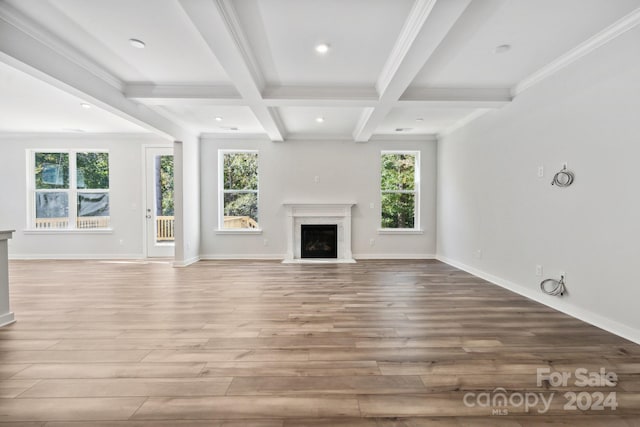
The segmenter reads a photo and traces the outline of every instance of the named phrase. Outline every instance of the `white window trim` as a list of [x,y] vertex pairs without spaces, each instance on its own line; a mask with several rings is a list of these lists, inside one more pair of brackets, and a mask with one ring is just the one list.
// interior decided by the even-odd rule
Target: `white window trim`
[[[110,234],[114,231],[111,227],[101,228],[92,228],[80,229],[76,228],[77,220],[77,195],[79,192],[86,193],[101,193],[105,192],[109,194],[109,202],[111,205],[111,159],[109,155],[109,189],[77,189],[77,153],[105,153],[110,154],[108,149],[97,149],[93,148],[89,149],[78,148],[70,149],[60,149],[48,148],[44,149],[27,149],[27,186],[28,190],[27,205],[27,217],[26,221],[27,227],[23,230],[24,234],[43,234],[47,235],[60,234]],[[65,189],[36,189],[35,178],[35,153],[67,153],[69,156],[69,187]],[[46,229],[36,228],[35,223],[35,198],[36,192],[66,192],[68,196],[68,201],[69,227],[58,229]]]
[[[421,220],[420,207],[421,185],[421,159],[419,150],[382,150],[380,154],[380,170],[377,178],[380,180],[382,172],[381,168],[382,164],[382,156],[386,154],[402,154],[415,156],[414,179],[414,190],[385,190],[384,193],[414,194],[414,228],[378,228],[377,234],[401,234],[405,235],[420,234],[424,233],[420,226]],[[378,205],[380,206],[378,224],[382,223],[382,197],[383,191],[380,184],[379,192],[380,198]]]
[[262,230],[258,221],[258,229],[242,228],[224,228],[224,193],[256,193],[258,205],[258,212],[260,212],[259,206],[260,192],[260,188],[259,165],[258,168],[258,190],[224,190],[224,154],[243,153],[254,153],[258,155],[258,164],[260,159],[259,150],[241,149],[218,149],[218,215],[217,228],[215,231],[216,234],[239,235],[261,234]]

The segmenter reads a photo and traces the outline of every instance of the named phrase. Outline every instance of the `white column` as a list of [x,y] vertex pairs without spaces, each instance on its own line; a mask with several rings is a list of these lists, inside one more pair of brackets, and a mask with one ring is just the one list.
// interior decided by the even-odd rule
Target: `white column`
[[8,249],[7,242],[12,236],[13,230],[0,230],[0,327],[13,323],[15,320],[14,313],[10,311],[9,294],[8,265]]

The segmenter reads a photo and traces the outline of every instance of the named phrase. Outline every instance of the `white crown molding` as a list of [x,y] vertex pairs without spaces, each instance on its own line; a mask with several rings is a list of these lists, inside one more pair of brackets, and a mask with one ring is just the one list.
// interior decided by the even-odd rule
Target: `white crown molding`
[[408,141],[425,142],[437,142],[437,134],[419,134],[377,134],[372,136],[369,141],[374,142],[383,142],[387,141],[394,142],[403,141],[410,142]]
[[607,43],[611,41],[640,24],[640,7],[633,11],[614,23],[543,67],[522,80],[512,88],[511,93],[514,97],[518,95],[534,85],[551,76]]
[[270,141],[268,135],[264,134],[242,133],[217,133],[208,132],[200,134],[200,140],[204,142],[208,140],[223,141],[227,140],[235,142],[239,140],[246,141],[250,141],[265,142]]
[[109,133],[87,132],[4,132],[0,132],[0,140],[9,139],[58,139],[62,138],[66,140],[72,139],[87,140],[124,139],[136,139],[148,141],[150,140],[163,141],[167,141],[153,132],[141,133]]
[[444,130],[437,135],[439,140],[442,136],[446,136],[463,127],[492,110],[491,109],[485,108],[480,108],[475,110],[471,113],[459,120],[454,124]]
[[510,92],[510,88],[468,88],[440,87],[420,88],[416,87],[407,89],[398,102],[398,106],[425,107],[460,107],[483,108],[499,108],[512,102],[512,97]]
[[8,4],[0,1],[0,19],[1,19],[45,45],[60,55],[66,58],[120,91],[122,91],[124,86],[123,82],[118,78],[93,61],[51,32],[43,28],[33,20],[14,8]]
[[390,55],[385,64],[376,83],[376,89],[379,94],[384,93],[389,85],[396,75],[401,65],[409,51],[413,45],[435,5],[437,0],[416,0],[403,27]]
[[640,332],[639,330],[604,317],[598,314],[570,304],[563,300],[556,297],[545,295],[536,288],[535,290],[491,274],[458,261],[446,257],[441,255],[436,255],[436,259],[451,266],[464,271],[489,282],[561,312],[634,342],[640,344]]

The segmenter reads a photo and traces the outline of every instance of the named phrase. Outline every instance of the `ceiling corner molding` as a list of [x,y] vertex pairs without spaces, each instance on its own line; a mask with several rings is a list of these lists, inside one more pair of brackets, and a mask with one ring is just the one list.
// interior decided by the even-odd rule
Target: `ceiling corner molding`
[[257,86],[261,90],[265,87],[266,83],[265,79],[258,64],[258,62],[242,29],[234,6],[232,0],[216,0],[221,14],[227,25],[230,33],[235,41],[238,50],[244,59]]
[[240,140],[249,142],[250,141],[267,142],[271,141],[268,135],[259,133],[221,133],[205,132],[201,133],[199,137],[201,141],[205,141],[210,140],[219,141],[223,140],[236,141]]
[[394,142],[398,141],[411,142],[409,141],[422,142],[437,142],[438,138],[438,134],[426,133],[421,134],[415,133],[417,134],[376,134],[371,137],[369,141],[373,142],[378,141],[394,141]]
[[124,87],[124,83],[118,78],[74,48],[54,34],[44,28],[33,20],[3,1],[0,1],[0,18],[10,25],[23,32],[54,51],[58,54],[66,58],[105,82],[116,89],[122,91]]
[[413,45],[426,20],[435,6],[436,0],[416,0],[405,23],[388,59],[387,60],[376,83],[376,88],[379,94],[384,93],[400,67],[405,57]]
[[450,126],[438,134],[437,135],[438,140],[441,140],[442,137],[446,136],[463,127],[492,110],[493,109],[487,108],[478,108],[466,116],[459,120],[454,124]]
[[573,63],[588,54],[637,26],[640,22],[640,7],[633,11],[614,23],[554,60],[537,71],[522,80],[512,88],[511,93],[514,97]]

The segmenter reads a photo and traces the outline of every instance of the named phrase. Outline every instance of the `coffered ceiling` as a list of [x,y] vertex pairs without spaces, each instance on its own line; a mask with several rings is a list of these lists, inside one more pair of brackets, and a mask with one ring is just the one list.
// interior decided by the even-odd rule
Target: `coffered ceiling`
[[[0,0],[0,132],[153,132],[176,140],[185,135],[258,135],[276,141],[301,138],[338,138],[366,141],[375,136],[419,138],[446,132],[490,110],[502,107],[537,82],[640,22],[640,0]],[[144,48],[133,47],[131,38],[144,42]],[[93,109],[77,108],[82,103],[89,103]],[[315,51],[322,44],[327,52]]]

